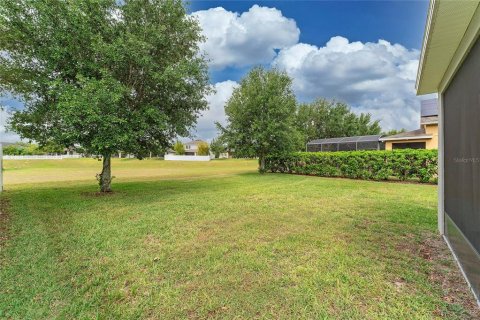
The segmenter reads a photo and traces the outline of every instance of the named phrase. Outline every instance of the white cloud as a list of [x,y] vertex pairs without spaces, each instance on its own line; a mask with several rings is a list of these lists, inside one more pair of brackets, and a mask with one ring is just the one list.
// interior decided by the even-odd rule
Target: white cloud
[[197,17],[207,40],[200,47],[210,60],[210,68],[221,69],[228,66],[237,67],[248,66],[259,64],[270,63],[276,55],[276,50],[296,44],[299,38],[300,32],[294,20],[284,17],[278,9],[254,5],[246,12],[240,14],[226,10],[220,7],[194,12],[193,16]]
[[355,112],[370,112],[374,118],[381,120],[381,124],[384,129],[398,128],[415,129],[419,126],[419,99],[415,94],[415,80],[419,54],[419,50],[410,50],[398,44],[392,44],[384,40],[380,40],[375,43],[349,42],[346,38],[337,36],[330,39],[325,46],[319,48],[310,44],[299,43],[288,48],[281,50],[272,64],[277,67],[286,71],[293,79],[294,89],[298,97],[304,100],[311,100],[317,97],[333,98],[349,103]]
[[197,136],[200,138],[209,140],[213,138],[217,135],[217,130],[215,125],[215,121],[225,125],[225,119],[226,121],[224,107],[230,97],[237,83],[238,82],[227,80],[229,81],[220,82],[215,84],[215,93],[210,94],[207,98],[209,109],[203,112],[197,123]]

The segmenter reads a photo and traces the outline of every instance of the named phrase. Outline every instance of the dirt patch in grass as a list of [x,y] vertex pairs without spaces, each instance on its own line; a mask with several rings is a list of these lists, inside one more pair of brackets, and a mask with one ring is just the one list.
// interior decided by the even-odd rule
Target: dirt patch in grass
[[[419,247],[407,249],[415,252],[423,258],[431,263],[431,267],[428,274],[429,280],[433,282],[436,286],[441,287],[443,294],[443,300],[448,303],[454,305],[461,305],[465,312],[465,319],[480,319],[480,309],[474,297],[460,271],[452,255],[443,239],[440,236],[432,234],[424,234]],[[441,311],[438,309],[438,316],[442,316]]]

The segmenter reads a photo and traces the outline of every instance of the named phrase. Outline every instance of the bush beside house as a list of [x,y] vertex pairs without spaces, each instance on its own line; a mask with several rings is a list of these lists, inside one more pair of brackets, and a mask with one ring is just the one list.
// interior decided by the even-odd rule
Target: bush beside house
[[197,155],[202,156],[207,156],[211,153],[210,152],[209,146],[207,142],[202,141],[198,143],[197,148]]
[[184,155],[185,153],[185,148],[182,142],[178,141],[174,144],[173,150],[174,148],[175,155]]
[[374,180],[415,180],[424,183],[433,182],[437,182],[437,168],[438,154],[437,150],[422,150],[404,149],[406,150],[384,151],[358,151],[327,153],[318,153],[300,152],[287,154],[271,155],[266,158],[266,171],[275,172],[320,176],[327,177],[341,177],[357,179]]

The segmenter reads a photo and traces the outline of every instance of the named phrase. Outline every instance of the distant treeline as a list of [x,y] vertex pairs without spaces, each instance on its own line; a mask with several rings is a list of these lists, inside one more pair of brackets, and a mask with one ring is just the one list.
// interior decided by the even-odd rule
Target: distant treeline
[[18,142],[18,143],[6,145],[3,146],[3,155],[34,155],[57,154],[63,154],[65,149],[62,147],[54,144],[50,144],[43,146],[38,145],[38,144],[22,142]]

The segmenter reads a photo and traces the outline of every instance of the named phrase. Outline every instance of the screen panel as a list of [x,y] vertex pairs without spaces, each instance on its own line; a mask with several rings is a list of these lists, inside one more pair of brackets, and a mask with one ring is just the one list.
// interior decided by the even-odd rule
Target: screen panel
[[321,144],[307,144],[307,152],[320,152],[321,150]]
[[375,150],[379,149],[379,141],[360,141],[362,142],[358,142],[357,145],[358,150]]
[[445,210],[459,228],[473,245],[477,251],[480,251],[480,102],[480,43],[478,40],[444,94],[444,115],[445,185]]
[[426,143],[424,142],[411,142],[407,143],[392,143],[392,148],[395,149],[425,149],[426,147]]
[[446,220],[446,235],[462,266],[474,290],[478,295],[480,287],[480,268],[478,251],[480,251],[480,43],[478,39],[443,95],[444,123],[444,200]]
[[338,151],[338,144],[336,143],[330,143],[326,144],[323,144],[322,149],[325,152],[329,152]]
[[339,148],[338,146],[339,151],[355,151],[356,149],[356,143],[354,142],[346,142],[344,143],[339,143]]

